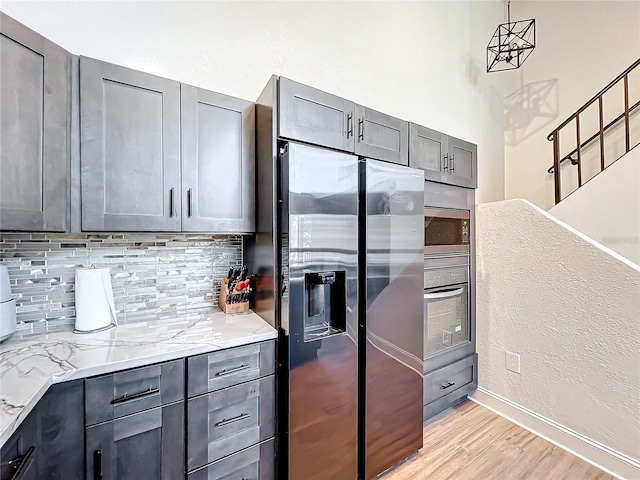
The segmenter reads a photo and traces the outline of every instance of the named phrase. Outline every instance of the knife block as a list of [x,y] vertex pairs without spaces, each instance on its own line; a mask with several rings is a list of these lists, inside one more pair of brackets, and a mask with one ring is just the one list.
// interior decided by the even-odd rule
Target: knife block
[[228,278],[224,276],[222,283],[219,294],[218,299],[218,304],[219,306],[225,314],[240,313],[249,311],[249,301],[238,303],[227,304],[226,301],[229,292],[228,285]]

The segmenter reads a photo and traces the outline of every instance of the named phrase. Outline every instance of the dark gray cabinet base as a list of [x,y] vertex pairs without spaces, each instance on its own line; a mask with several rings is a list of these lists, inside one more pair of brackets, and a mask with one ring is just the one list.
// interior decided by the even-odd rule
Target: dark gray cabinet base
[[173,404],[155,408],[86,428],[86,480],[170,480],[182,478],[184,474],[184,402]]
[[261,480],[272,480],[274,477],[274,440],[272,439],[233,454],[196,471],[189,473],[187,477],[188,480],[238,480],[242,479]]
[[424,377],[424,395],[423,420],[425,421],[444,410],[461,399],[474,391],[477,387],[477,367],[478,363],[477,356],[475,353],[460,360],[428,373]]

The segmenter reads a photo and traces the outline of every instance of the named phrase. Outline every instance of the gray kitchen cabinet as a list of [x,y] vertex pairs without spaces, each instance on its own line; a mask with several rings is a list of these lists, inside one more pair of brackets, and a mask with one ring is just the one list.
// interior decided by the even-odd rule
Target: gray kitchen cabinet
[[267,341],[190,357],[187,360],[187,396],[190,398],[194,396],[215,391],[275,373],[275,341]]
[[350,152],[354,152],[354,118],[355,104],[351,101],[342,98],[282,77],[279,77],[279,103],[278,136],[284,138],[290,139]]
[[229,456],[200,469],[192,472],[187,475],[187,480],[229,480],[240,479],[263,480],[272,480],[275,478],[274,465],[274,440],[271,439],[243,450]]
[[40,401],[18,428],[9,440],[3,445],[1,455],[0,478],[5,479],[24,480],[39,479],[64,480],[72,478],[81,478],[84,470],[84,438],[83,379],[52,385]]
[[70,56],[68,52],[6,15],[0,12],[0,109],[0,230],[42,231],[63,232],[67,230],[67,203],[69,159],[70,97]]
[[477,369],[478,365],[477,354],[475,353],[424,375],[424,395],[423,418],[426,420],[450,406],[458,400],[463,399],[477,388]]
[[356,134],[356,140],[354,153],[360,156],[386,161],[402,165],[408,165],[409,137],[409,124],[405,121],[357,104],[355,108],[357,121]]
[[86,480],[169,480],[184,478],[184,402],[180,402],[154,408],[86,428]]
[[181,89],[182,181],[182,231],[234,232],[241,233],[255,231],[255,182],[254,159],[255,112],[254,103],[225,95],[182,84]]
[[262,479],[273,478],[274,459],[273,438],[275,434],[275,342],[271,340],[208,353],[187,358],[187,419],[186,423],[187,445],[186,467],[189,479],[238,479],[243,478]]
[[32,411],[2,447],[0,454],[0,478],[4,479],[21,480],[38,480],[37,459],[38,450],[37,437],[37,413]]
[[275,414],[275,388],[274,375],[263,378],[190,399],[187,405],[187,470],[190,471],[210,463],[274,436],[275,432],[274,420]]
[[81,211],[82,231],[181,231],[180,96],[180,84],[174,81],[86,57],[80,57],[80,133]]
[[442,183],[470,188],[477,188],[477,146],[473,144],[425,127],[410,122],[409,143],[409,166],[422,169],[425,173],[425,179]]
[[184,361],[180,359],[153,365],[147,366],[86,379],[85,386],[86,425],[92,425],[163,405],[183,400],[184,396]]
[[472,188],[477,188],[477,146],[469,142],[450,136],[448,138],[449,164],[449,171],[450,179],[448,183],[460,186]]

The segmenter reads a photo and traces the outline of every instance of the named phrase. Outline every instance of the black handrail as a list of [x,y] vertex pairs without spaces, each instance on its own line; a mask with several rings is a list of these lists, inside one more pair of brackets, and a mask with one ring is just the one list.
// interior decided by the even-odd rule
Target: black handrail
[[[562,165],[566,160],[571,160],[572,164],[576,166],[577,161],[571,158],[575,154],[577,153],[578,149],[577,147],[568,154],[560,160],[559,164]],[[621,114],[603,128],[603,132],[606,131],[626,116],[624,112]],[[597,132],[579,146],[581,150],[584,147],[600,136],[600,132]],[[640,101],[639,101],[629,108],[630,115],[636,108],[640,107]],[[554,170],[553,164],[548,170],[548,174],[552,174]]]

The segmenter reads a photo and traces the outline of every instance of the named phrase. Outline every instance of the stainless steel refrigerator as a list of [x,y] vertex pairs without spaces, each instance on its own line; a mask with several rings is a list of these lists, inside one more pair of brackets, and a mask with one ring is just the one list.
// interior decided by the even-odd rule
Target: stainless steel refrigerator
[[423,367],[423,171],[310,146],[288,142],[280,145],[276,168],[273,245],[261,247],[261,233],[256,234],[256,252],[273,249],[279,265],[278,304],[275,308],[275,323],[278,328],[278,478],[297,480],[347,480],[372,478],[422,447]]

